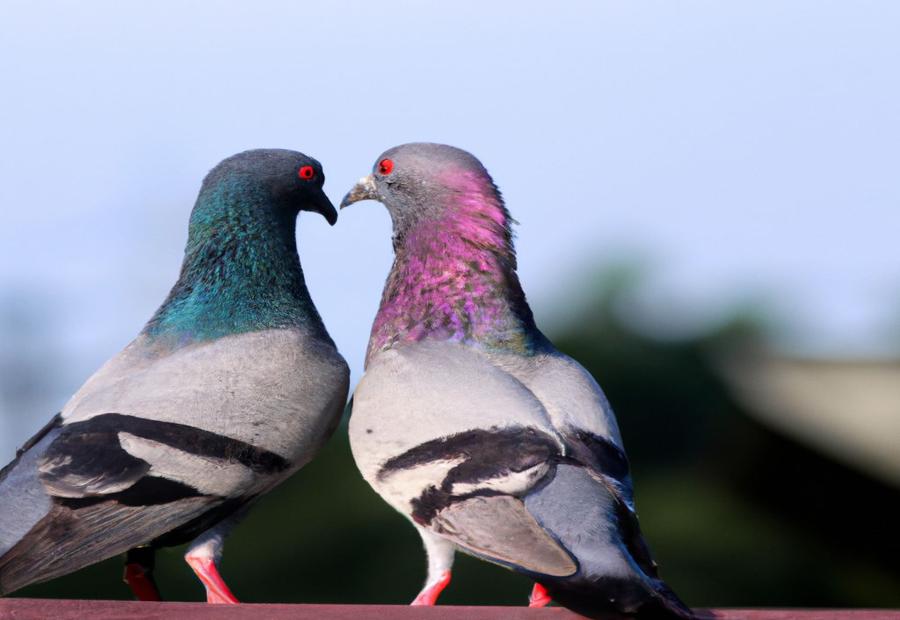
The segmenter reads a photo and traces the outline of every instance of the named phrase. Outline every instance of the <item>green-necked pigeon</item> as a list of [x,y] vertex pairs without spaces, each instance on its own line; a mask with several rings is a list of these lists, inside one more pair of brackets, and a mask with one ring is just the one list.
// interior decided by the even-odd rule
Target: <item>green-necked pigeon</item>
[[154,548],[191,542],[185,558],[206,587],[208,602],[237,602],[215,568],[225,534],[249,505],[311,459],[337,426],[348,391],[348,368],[328,334],[307,290],[297,252],[295,223],[299,210],[316,211],[333,224],[338,214],[322,190],[324,178],[319,162],[296,151],[255,149],[225,159],[206,176],[191,215],[188,240],[180,276],[166,300],[133,342],[99,369],[0,474],[0,595],[61,575],[127,551],[126,580],[140,599],[159,599],[151,574]]

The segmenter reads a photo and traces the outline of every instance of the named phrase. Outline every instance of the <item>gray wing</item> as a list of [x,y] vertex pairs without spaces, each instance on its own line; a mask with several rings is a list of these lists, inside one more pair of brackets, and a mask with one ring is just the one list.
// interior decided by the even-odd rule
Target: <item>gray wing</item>
[[549,579],[537,576],[554,600],[580,613],[593,617],[610,609],[627,614],[639,613],[648,617],[694,618],[693,613],[658,576],[656,565],[642,536],[636,515],[607,480],[599,480],[590,467],[577,464],[559,464],[552,480],[525,496],[525,505],[528,512],[564,547],[576,555],[580,570],[564,579]]
[[659,577],[657,566],[643,537],[633,502],[633,491],[629,468],[614,414],[599,385],[579,363],[557,351],[531,358],[528,364],[501,365],[523,383],[547,410],[554,428],[564,439],[565,458],[560,460],[553,472],[524,495],[525,508],[546,531],[577,559],[579,570],[567,578],[541,580],[554,599],[577,611],[590,615],[611,609],[626,613],[638,612],[667,617],[693,618],[692,612]]
[[122,414],[102,414],[81,422],[63,425],[59,416],[30,443],[0,479],[0,500],[6,506],[20,504],[17,511],[5,511],[0,523],[0,593],[7,593],[34,582],[47,580],[124,552],[133,547],[175,537],[187,540],[199,533],[219,510],[233,510],[253,498],[253,474],[273,474],[287,470],[290,464],[281,457],[245,443],[183,424],[152,421]]
[[616,599],[615,608],[626,613],[644,608],[679,617],[692,617],[691,612],[659,577],[656,563],[642,535],[633,500],[633,491],[629,468],[614,414],[599,385],[578,362],[561,353],[555,351],[531,358],[526,364],[510,364],[507,360],[495,357],[494,362],[520,380],[546,409],[554,427],[565,442],[565,456],[550,475],[532,488],[523,497],[526,509],[546,531],[577,559],[580,568],[574,576],[546,583],[554,598],[586,613],[597,611],[599,603],[610,598]]
[[219,503],[215,498],[198,496],[150,506],[131,506],[110,500],[73,508],[64,504],[53,503],[44,517],[35,524],[21,540],[0,558],[0,595],[12,592],[27,585],[51,579],[125,552],[132,548],[151,542],[157,536],[202,516]]
[[473,554],[493,562],[523,569],[529,572],[561,577],[572,575],[579,569],[576,561],[568,551],[557,542],[529,511],[521,499],[506,495],[474,496],[453,503],[436,514],[430,524],[433,531],[446,537]]
[[577,569],[576,561],[540,524],[527,510],[523,501],[524,494],[545,478],[560,458],[559,449],[553,438],[534,428],[511,426],[502,428],[474,429],[421,444],[385,462],[378,475],[382,485],[390,485],[392,479],[433,463],[456,463],[438,480],[431,480],[410,503],[410,516],[417,523],[449,539],[462,548],[487,560],[537,573],[560,576],[573,574]]
[[50,495],[61,498],[97,498],[114,495],[128,494],[137,495],[140,487],[165,485],[168,489],[145,494],[146,498],[170,501],[184,494],[200,494],[225,497],[237,495],[252,488],[258,475],[275,475],[289,469],[290,463],[281,456],[245,442],[189,425],[109,412],[62,426],[58,435],[47,448],[38,465],[39,477]]
[[[37,463],[46,446],[58,435],[59,415],[57,415],[21,448],[17,451],[15,459],[0,471],[0,559],[25,536],[31,527],[48,513],[52,506],[51,501],[37,475]],[[0,584],[0,594],[4,590]]]
[[[390,485],[392,477],[401,483],[403,476],[413,476],[416,470],[437,463],[453,463],[438,479],[431,479],[410,503],[408,513],[415,522],[451,540],[465,550],[485,559],[530,573],[556,577],[572,576],[579,571],[582,538],[592,538],[597,527],[610,526],[602,540],[609,540],[617,519],[617,510],[628,516],[630,511],[615,489],[621,482],[596,469],[603,462],[611,462],[610,470],[627,478],[627,465],[623,454],[612,444],[603,445],[598,438],[580,448],[593,462],[585,463],[567,446],[561,448],[554,437],[535,427],[513,425],[466,431],[423,443],[386,461],[378,473],[379,486]],[[566,477],[558,475],[562,468],[582,470],[594,489],[589,494],[580,489],[564,492],[569,483]],[[530,502],[532,498],[552,486],[556,491],[554,504]],[[567,530],[571,537],[555,530],[566,518],[574,525]]]

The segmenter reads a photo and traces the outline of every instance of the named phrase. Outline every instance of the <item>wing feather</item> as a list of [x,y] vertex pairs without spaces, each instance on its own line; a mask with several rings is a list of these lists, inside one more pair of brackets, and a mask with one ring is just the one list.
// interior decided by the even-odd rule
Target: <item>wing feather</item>
[[432,522],[432,529],[472,553],[496,563],[516,566],[531,572],[556,577],[563,577],[574,574],[579,566],[572,556],[553,539],[529,513],[520,499],[505,495],[478,496],[457,502],[437,514]]
[[74,508],[59,502],[12,548],[0,558],[0,595],[16,590],[29,584],[48,580],[111,557],[148,542],[204,514],[223,500],[214,497],[194,496],[168,503],[152,505],[127,505],[116,501],[106,500]]

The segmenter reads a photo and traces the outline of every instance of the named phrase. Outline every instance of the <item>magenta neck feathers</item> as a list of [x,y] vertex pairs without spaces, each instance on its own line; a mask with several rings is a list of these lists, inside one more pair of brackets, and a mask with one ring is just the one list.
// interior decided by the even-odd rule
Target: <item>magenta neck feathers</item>
[[533,351],[543,340],[535,325],[516,273],[516,262],[509,217],[498,192],[489,179],[485,182],[476,180],[463,191],[454,192],[436,217],[421,217],[395,238],[396,256],[373,327],[367,357],[396,345],[429,339],[457,341],[527,354]]

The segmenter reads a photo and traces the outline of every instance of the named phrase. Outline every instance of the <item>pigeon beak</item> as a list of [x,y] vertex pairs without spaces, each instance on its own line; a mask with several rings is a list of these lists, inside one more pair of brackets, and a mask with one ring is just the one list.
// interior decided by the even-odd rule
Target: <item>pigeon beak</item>
[[352,189],[346,194],[341,202],[340,207],[342,209],[356,202],[363,200],[377,200],[378,196],[373,175],[369,175],[360,179]]
[[322,215],[328,222],[333,227],[337,221],[338,213],[334,206],[324,192],[320,192],[318,197],[314,201],[312,210]]

